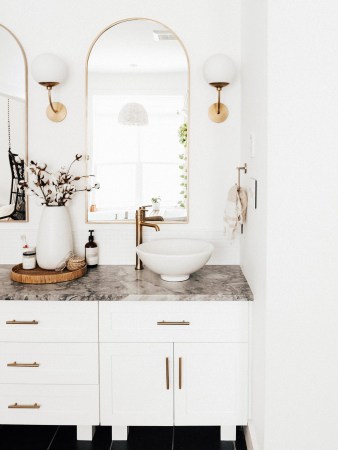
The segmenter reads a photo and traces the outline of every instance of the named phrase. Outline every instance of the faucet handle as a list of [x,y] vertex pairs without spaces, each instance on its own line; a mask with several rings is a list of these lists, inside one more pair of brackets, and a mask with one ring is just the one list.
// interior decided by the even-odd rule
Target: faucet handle
[[152,205],[144,205],[146,206],[141,206],[137,209],[141,210],[145,210],[144,211],[148,208],[152,207]]

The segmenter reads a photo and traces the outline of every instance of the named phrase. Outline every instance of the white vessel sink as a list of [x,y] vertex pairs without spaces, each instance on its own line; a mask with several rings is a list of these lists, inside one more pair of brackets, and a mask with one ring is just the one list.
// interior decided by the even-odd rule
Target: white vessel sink
[[136,249],[137,254],[146,266],[155,273],[160,274],[161,278],[166,281],[184,281],[188,279],[191,273],[195,272],[204,266],[210,258],[214,249],[213,245],[207,242],[201,240],[187,239],[162,239],[140,244]]

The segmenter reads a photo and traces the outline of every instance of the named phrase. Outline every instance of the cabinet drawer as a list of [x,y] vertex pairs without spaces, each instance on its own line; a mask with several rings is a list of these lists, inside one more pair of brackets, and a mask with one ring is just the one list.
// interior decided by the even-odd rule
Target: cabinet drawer
[[160,302],[156,301],[138,302],[100,302],[99,306],[100,328],[100,342],[248,342],[248,303],[244,301],[234,302],[204,302],[195,301],[189,302],[168,301]]
[[98,343],[49,343],[45,344],[41,343],[2,343],[0,347],[0,383],[51,384],[98,384]]
[[5,424],[35,424],[46,425],[50,424],[67,425],[97,425],[99,422],[99,390],[98,386],[83,386],[33,385],[22,385],[4,384],[0,386],[0,423]]
[[97,302],[61,302],[27,301],[0,301],[0,341],[11,342],[97,342],[98,338],[98,306]]

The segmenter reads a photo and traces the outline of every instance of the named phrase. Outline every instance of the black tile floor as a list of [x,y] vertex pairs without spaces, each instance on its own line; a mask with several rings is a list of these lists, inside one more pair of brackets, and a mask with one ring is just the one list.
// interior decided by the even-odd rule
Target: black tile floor
[[173,434],[173,427],[130,427],[129,432],[128,442],[111,442],[111,427],[98,427],[92,442],[76,441],[76,427],[70,426],[34,426],[0,425],[0,450],[7,450],[174,450],[247,450],[246,447],[242,428],[237,426],[237,433],[236,442],[219,442],[220,431],[219,427],[176,427]]

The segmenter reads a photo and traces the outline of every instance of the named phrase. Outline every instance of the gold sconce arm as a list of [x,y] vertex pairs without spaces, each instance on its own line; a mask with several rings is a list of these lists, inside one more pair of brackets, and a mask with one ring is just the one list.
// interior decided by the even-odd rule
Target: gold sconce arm
[[229,112],[227,107],[222,103],[221,102],[221,92],[223,88],[224,87],[228,85],[230,83],[224,82],[213,82],[208,84],[216,88],[217,92],[217,103],[212,104],[209,109],[209,118],[213,121],[219,123],[225,121],[228,116]]
[[39,84],[45,87],[46,87],[48,94],[49,105],[46,110],[47,116],[49,119],[55,122],[58,122],[63,121],[67,114],[67,110],[65,106],[61,103],[59,102],[54,102],[52,101],[51,92],[53,87],[59,85],[57,84],[61,84],[58,82],[39,82]]
[[221,87],[217,87],[218,97],[217,112],[217,114],[220,114],[220,104],[221,92],[222,88]]
[[50,107],[55,114],[58,112],[54,109],[53,104],[51,97],[51,93],[52,87],[47,87],[48,95],[48,96]]

